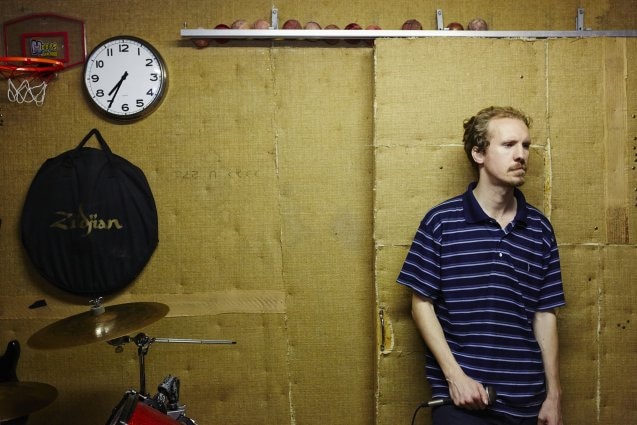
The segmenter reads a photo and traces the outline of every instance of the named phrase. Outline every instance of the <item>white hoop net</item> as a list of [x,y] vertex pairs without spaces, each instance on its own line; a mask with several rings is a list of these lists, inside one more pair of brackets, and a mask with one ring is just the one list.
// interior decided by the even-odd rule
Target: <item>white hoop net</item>
[[14,78],[7,78],[8,83],[7,96],[9,101],[21,104],[24,103],[35,103],[37,106],[41,106],[44,102],[48,81],[38,78],[12,77]]
[[7,90],[8,101],[21,104],[24,103],[34,103],[38,106],[43,105],[48,84],[64,67],[63,63],[52,59],[36,57],[0,57],[0,74],[5,77],[8,83]]

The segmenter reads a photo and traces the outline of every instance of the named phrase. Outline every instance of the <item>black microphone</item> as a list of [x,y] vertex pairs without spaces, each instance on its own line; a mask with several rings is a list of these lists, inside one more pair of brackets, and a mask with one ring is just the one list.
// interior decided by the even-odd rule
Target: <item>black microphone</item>
[[[424,406],[429,407],[436,407],[444,405],[452,404],[453,403],[451,398],[445,398],[441,399],[435,399],[424,403]],[[496,391],[493,386],[489,385],[485,387],[488,399],[487,406],[493,405],[496,399]]]

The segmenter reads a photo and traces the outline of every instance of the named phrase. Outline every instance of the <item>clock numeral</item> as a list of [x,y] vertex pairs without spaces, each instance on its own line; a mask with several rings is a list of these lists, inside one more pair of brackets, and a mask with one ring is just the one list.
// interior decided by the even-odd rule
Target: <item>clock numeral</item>
[[103,97],[104,95],[104,90],[100,89],[96,91],[95,94],[96,97]]
[[154,96],[154,93],[153,88],[150,88],[146,93],[146,95],[150,96]]
[[104,66],[104,61],[102,60],[96,60],[95,63],[95,67],[98,68],[103,68]]
[[138,108],[142,108],[144,107],[144,103],[143,99],[137,99],[136,102],[136,107]]
[[129,105],[125,103],[126,104],[122,104],[121,109],[124,112],[128,112],[130,108],[129,109]]
[[152,67],[153,65],[153,59],[151,58],[147,58],[146,61],[146,66],[148,67]]
[[125,53],[129,52],[129,45],[127,44],[120,44],[119,47],[119,52]]
[[109,48],[106,50],[107,56],[113,56],[113,50],[112,48]]
[[90,78],[93,83],[97,83],[100,79],[100,77],[98,75],[94,74],[93,73],[90,77]]
[[158,81],[158,74],[155,73],[151,73],[150,76],[150,81]]

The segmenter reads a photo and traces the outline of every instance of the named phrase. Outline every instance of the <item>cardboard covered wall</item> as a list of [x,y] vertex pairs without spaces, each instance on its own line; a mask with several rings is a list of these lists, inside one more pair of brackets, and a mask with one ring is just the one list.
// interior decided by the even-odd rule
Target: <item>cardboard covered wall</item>
[[[144,330],[151,337],[237,340],[236,346],[153,344],[146,359],[147,387],[151,393],[164,376],[171,374],[181,378],[181,396],[189,416],[201,423],[269,423],[308,422],[320,418],[329,422],[334,407],[345,411],[373,405],[372,342],[371,237],[371,50],[337,49],[317,50],[309,57],[303,50],[239,48],[201,52],[186,47],[177,52],[185,57],[171,63],[172,80],[167,105],[143,121],[130,126],[106,126],[87,115],[89,126],[97,125],[115,153],[130,159],[144,170],[153,189],[160,220],[160,244],[151,261],[131,287],[105,302],[160,301],[170,306],[168,317]],[[106,343],[52,352],[33,351],[25,345],[18,373],[22,379],[49,382],[58,388],[59,396],[48,412],[75,410],[65,421],[105,421],[127,388],[139,389],[135,347],[131,344],[119,355]],[[87,309],[87,300],[69,298],[38,277],[21,250],[18,230],[22,196],[4,204],[3,229],[9,229],[12,238],[3,238],[3,258],[15,257],[14,263],[6,265],[7,291],[3,301],[3,338],[21,340],[50,322]],[[12,176],[11,190],[26,191],[40,161],[76,145],[86,127],[77,125],[65,134],[58,134],[55,146],[27,139],[4,149],[4,158],[18,158],[2,168],[6,176]],[[20,105],[21,119],[42,122],[33,115],[57,109],[54,89],[42,109]],[[192,63],[204,53],[209,61],[204,72]],[[48,306],[38,310],[27,309],[36,299],[45,298]],[[311,94],[307,87],[318,79],[321,93]],[[12,110],[3,128],[16,128]],[[193,105],[193,98],[205,94],[199,105]],[[372,415],[371,409],[360,421],[365,424]],[[42,133],[43,127],[36,124],[32,134]],[[196,81],[179,77],[194,74]],[[358,96],[339,95],[356,91]],[[40,420],[47,421],[46,410]]]
[[[149,392],[169,373],[181,379],[181,400],[196,423],[261,424],[407,424],[416,405],[427,395],[421,368],[422,346],[407,315],[404,292],[393,283],[407,244],[422,213],[438,199],[463,189],[471,176],[457,143],[461,120],[487,103],[506,101],[520,105],[536,118],[531,177],[526,189],[528,198],[552,216],[561,245],[570,306],[561,314],[566,420],[607,423],[617,415],[634,415],[634,384],[612,385],[632,372],[616,367],[634,354],[631,300],[633,272],[620,267],[634,255],[633,138],[635,134],[635,40],[520,41],[494,40],[379,40],[374,48],[365,45],[283,42],[232,42],[199,50],[179,37],[179,29],[269,17],[270,2],[141,2],[67,1],[4,1],[0,15],[3,21],[32,13],[52,12],[85,20],[87,50],[115,34],[131,34],[145,39],[158,48],[168,64],[170,81],[166,99],[154,114],[131,125],[107,123],[90,109],[82,93],[81,66],[62,72],[50,86],[43,106],[17,105],[0,96],[0,271],[0,344],[16,338],[23,343],[17,373],[20,380],[50,383],[59,390],[56,401],[31,415],[29,424],[102,424],[128,388],[139,389],[137,348],[127,344],[121,354],[105,342],[59,350],[33,350],[24,342],[43,326],[87,310],[87,300],[60,292],[38,275],[21,248],[19,229],[21,207],[30,182],[44,160],[74,147],[91,128],[98,127],[114,151],[144,169],[154,193],[160,221],[160,243],[148,266],[131,286],[106,301],[107,305],[135,301],[158,301],[171,306],[168,316],[142,329],[153,338],[236,339],[235,346],[153,344],[146,359],[146,379]],[[587,26],[597,29],[636,29],[635,2],[537,2],[521,9],[507,2],[332,2],[316,4],[279,3],[280,18],[344,25],[352,20],[396,30],[407,18],[418,17],[426,28],[435,28],[435,9],[442,7],[447,21],[483,16],[497,29],[572,30],[577,6],[587,9]],[[379,309],[383,310],[386,329],[380,329]],[[46,308],[28,308],[43,298]],[[423,182],[403,178],[417,172]]]
[[[526,111],[534,118],[529,178],[523,189],[528,201],[542,209],[551,218],[560,245],[567,305],[559,314],[565,422],[580,423],[633,423],[637,413],[631,404],[620,405],[626,394],[635,394],[634,381],[617,376],[619,358],[629,359],[635,355],[635,339],[629,330],[634,318],[634,278],[629,276],[634,253],[637,177],[635,173],[635,72],[631,66],[637,52],[636,39],[604,39],[574,40],[444,40],[380,41],[376,42],[375,205],[376,282],[378,287],[378,307],[384,311],[386,327],[386,350],[378,356],[379,423],[389,422],[393,417],[408,417],[421,400],[428,398],[426,385],[418,393],[400,390],[417,376],[424,376],[423,347],[410,317],[411,293],[393,283],[422,216],[432,206],[463,191],[473,176],[462,146],[462,121],[487,104],[513,105]],[[630,364],[621,363],[624,377],[634,374]],[[445,80],[450,82],[443,90],[429,81]],[[462,56],[462,66],[453,60]],[[618,385],[611,389],[610,380]],[[436,56],[436,63],[427,59]]]

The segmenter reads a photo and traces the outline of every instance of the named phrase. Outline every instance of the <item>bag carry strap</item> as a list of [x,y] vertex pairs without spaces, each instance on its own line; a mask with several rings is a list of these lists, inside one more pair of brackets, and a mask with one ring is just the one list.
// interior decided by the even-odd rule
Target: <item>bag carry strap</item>
[[98,130],[94,128],[85,136],[76,149],[77,150],[83,147],[91,137],[91,136],[95,135],[102,149],[102,150],[106,152],[110,160],[110,155],[112,152],[110,148]]

